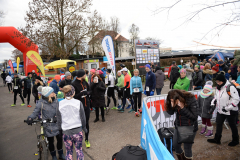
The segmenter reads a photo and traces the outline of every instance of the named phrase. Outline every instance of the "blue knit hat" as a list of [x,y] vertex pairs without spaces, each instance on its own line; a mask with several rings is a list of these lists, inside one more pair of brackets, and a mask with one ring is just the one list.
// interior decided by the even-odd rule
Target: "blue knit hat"
[[149,67],[147,68],[151,69],[151,66],[148,64],[146,64],[145,67]]
[[41,92],[44,97],[48,97],[52,92],[54,92],[53,88],[51,87],[47,87],[49,86],[45,87],[42,87],[42,92]]

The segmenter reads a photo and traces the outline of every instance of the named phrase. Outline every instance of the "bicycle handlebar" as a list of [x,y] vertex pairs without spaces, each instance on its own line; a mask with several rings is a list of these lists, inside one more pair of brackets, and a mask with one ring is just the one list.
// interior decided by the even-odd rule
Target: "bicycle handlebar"
[[[44,123],[55,123],[57,122],[53,120],[53,118],[49,119],[41,120],[33,120],[32,123],[39,123],[37,122]],[[24,120],[24,124],[25,123],[29,120]]]

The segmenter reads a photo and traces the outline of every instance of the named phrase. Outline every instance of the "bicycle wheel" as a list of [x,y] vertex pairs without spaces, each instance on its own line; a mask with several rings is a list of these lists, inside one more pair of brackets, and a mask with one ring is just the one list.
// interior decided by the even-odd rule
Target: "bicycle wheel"
[[39,160],[48,160],[48,150],[45,142],[43,141],[42,140],[39,144]]

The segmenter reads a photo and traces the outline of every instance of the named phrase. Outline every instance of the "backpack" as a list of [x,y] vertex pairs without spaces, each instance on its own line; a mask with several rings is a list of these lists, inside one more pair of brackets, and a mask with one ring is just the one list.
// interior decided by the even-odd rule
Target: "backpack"
[[168,150],[173,157],[173,149],[174,151],[173,146],[173,142],[174,128],[161,128],[158,130],[158,134],[162,142]]
[[130,146],[126,146],[119,151],[119,152],[114,154],[112,158],[112,160],[147,160],[147,155],[146,151],[138,146],[134,146],[128,145]]
[[[236,83],[231,83],[227,86],[226,90],[227,94],[230,96],[231,99],[230,87],[233,86],[235,87],[240,97],[240,85]],[[240,108],[240,103],[238,103],[238,107]]]

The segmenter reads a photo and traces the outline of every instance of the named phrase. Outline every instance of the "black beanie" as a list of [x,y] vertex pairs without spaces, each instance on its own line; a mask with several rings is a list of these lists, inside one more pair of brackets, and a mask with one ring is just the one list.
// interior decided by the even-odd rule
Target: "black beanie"
[[73,71],[72,74],[73,78],[74,76],[75,78],[77,71]]
[[161,69],[158,65],[156,68],[156,71]]
[[35,78],[39,80],[42,81],[41,77],[39,76],[38,76]]
[[28,75],[32,74],[32,72],[28,72]]
[[111,69],[107,69],[107,72],[110,73],[111,73]]
[[220,72],[216,77],[216,80],[220,81],[224,83],[226,83],[226,80],[224,72]]
[[79,78],[84,76],[85,75],[85,71],[83,69],[79,69],[81,70],[77,71],[76,76]]

